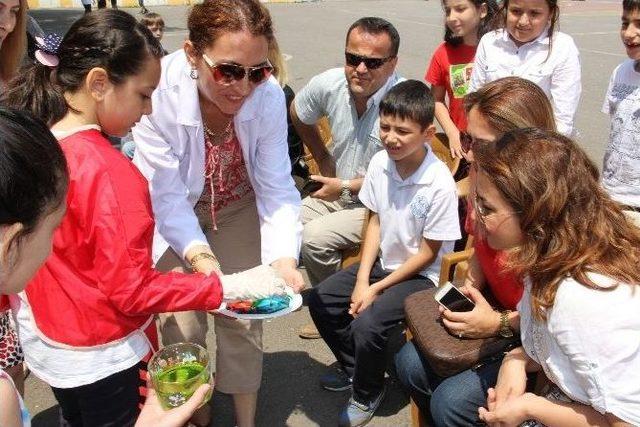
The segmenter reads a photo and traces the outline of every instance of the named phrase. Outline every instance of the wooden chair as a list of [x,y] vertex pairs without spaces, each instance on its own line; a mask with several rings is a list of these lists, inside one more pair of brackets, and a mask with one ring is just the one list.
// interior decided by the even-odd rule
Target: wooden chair
[[460,165],[460,159],[452,156],[450,151],[448,137],[443,133],[436,133],[432,139],[430,143],[431,148],[435,155],[442,161],[446,164],[453,175],[456,173]]

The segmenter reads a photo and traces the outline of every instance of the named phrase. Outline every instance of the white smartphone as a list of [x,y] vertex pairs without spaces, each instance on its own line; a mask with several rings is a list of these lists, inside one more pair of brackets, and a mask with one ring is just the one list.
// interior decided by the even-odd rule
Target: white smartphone
[[447,282],[438,288],[434,296],[435,300],[442,306],[447,309],[454,312],[465,312],[472,311],[475,306],[474,302],[472,301],[452,284],[451,282]]

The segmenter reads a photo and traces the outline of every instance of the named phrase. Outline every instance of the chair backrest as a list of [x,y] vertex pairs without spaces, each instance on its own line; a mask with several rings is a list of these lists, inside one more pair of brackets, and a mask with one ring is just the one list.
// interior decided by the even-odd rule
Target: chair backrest
[[460,159],[452,156],[449,146],[449,141],[445,133],[436,133],[432,139],[430,143],[431,148],[436,156],[447,165],[453,176],[456,172],[460,164]]
[[[322,116],[319,120],[316,125],[325,146],[329,145],[332,141],[331,127],[328,120],[326,116]],[[303,159],[307,166],[310,174],[316,175],[320,174],[318,165],[312,155],[309,151],[305,145]]]

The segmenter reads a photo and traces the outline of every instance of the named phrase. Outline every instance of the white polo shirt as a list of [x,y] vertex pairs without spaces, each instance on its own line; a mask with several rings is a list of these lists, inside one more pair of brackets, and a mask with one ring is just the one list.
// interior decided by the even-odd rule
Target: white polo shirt
[[426,145],[427,155],[419,168],[410,176],[403,180],[398,173],[394,162],[384,149],[375,154],[370,163],[359,196],[361,202],[368,208],[379,215],[380,225],[380,258],[383,269],[391,271],[396,270],[410,257],[418,252],[422,238],[443,242],[435,260],[423,270],[420,274],[432,280],[434,284],[438,283],[442,255],[453,250],[454,242],[461,237],[458,214],[458,200],[455,183],[447,166],[437,158]]
[[550,41],[546,30],[536,39],[519,47],[513,41],[505,29],[499,29],[485,34],[480,41],[477,49],[468,93],[475,91],[488,83],[503,77],[515,76],[527,79],[537,84],[545,93],[550,100],[553,107],[556,124],[559,132],[568,136],[575,134],[575,117],[581,94],[581,72],[578,49],[570,36],[561,32],[554,32],[550,51]]

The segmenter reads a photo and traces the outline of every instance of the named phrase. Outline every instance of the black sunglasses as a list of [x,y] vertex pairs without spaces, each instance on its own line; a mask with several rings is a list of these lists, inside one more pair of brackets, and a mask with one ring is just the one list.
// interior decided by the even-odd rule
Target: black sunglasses
[[474,145],[477,143],[483,144],[492,142],[482,139],[475,138],[466,132],[460,132],[460,140],[462,151],[466,153],[473,149]]
[[388,61],[395,56],[391,56],[384,58],[373,58],[362,56],[347,52],[345,53],[346,64],[353,67],[358,67],[362,63],[364,63],[367,69],[372,70],[378,69]]
[[213,78],[216,82],[227,86],[241,80],[248,76],[248,80],[253,84],[257,84],[261,83],[270,77],[273,71],[273,66],[267,61],[265,65],[245,67],[237,64],[221,62],[217,63],[212,60],[205,54],[202,55],[206,63],[212,71]]

